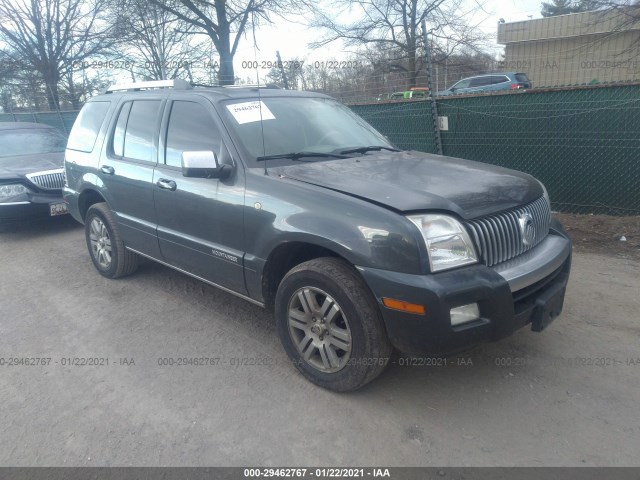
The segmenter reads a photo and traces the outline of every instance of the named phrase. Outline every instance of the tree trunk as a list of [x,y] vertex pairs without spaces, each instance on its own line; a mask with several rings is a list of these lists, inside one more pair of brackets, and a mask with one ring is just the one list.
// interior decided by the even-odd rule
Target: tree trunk
[[215,45],[220,57],[219,81],[219,85],[233,85],[235,81],[233,62],[233,56],[231,52],[231,28],[227,17],[226,2],[222,1],[215,1],[215,7],[218,24],[218,40]]
[[418,73],[417,71],[416,52],[415,48],[409,50],[408,55],[408,84],[408,88],[415,87],[417,84],[417,79]]
[[58,90],[59,76],[57,72],[51,71],[47,71],[44,75],[45,86],[48,104],[50,110],[55,111],[60,110],[59,92]]
[[235,79],[233,61],[233,57],[229,50],[220,49],[219,54],[220,58],[219,79],[219,85],[234,85]]

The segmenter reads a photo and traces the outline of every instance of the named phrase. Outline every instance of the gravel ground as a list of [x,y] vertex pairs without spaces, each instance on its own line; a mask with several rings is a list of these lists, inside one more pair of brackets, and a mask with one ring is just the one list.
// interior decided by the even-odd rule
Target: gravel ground
[[[0,466],[117,466],[293,465],[476,466],[640,466],[640,387],[639,264],[637,259],[577,251],[563,315],[540,335],[523,329],[511,337],[447,360],[447,366],[405,366],[399,357],[378,380],[354,394],[336,394],[317,388],[303,379],[287,361],[276,337],[273,319],[260,308],[158,265],[146,263],[137,274],[114,282],[95,273],[87,253],[82,228],[69,219],[0,235],[0,357],[4,365],[0,366]],[[186,357],[219,358],[217,366],[161,366],[159,361]],[[67,358],[108,358],[108,365],[69,367]],[[11,357],[52,359],[45,365],[9,365]],[[245,356],[269,365],[231,365]]]

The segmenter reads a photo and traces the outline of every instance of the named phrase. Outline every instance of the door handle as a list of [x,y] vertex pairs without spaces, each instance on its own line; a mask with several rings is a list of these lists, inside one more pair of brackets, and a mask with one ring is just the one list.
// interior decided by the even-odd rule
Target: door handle
[[160,188],[172,191],[176,190],[177,186],[176,182],[172,180],[162,179],[162,178],[157,181],[156,185]]
[[102,173],[110,175],[113,175],[115,172],[114,168],[110,166],[105,166],[107,165],[103,166],[100,169]]

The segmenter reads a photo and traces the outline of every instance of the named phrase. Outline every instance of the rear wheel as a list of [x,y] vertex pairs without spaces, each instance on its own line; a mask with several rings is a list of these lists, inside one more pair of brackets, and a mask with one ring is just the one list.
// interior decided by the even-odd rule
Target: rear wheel
[[113,213],[105,203],[97,203],[90,207],[85,218],[85,233],[87,245],[94,265],[98,272],[104,276],[113,279],[131,274],[137,269],[139,257],[126,249],[121,239]]
[[276,297],[276,318],[279,336],[287,353],[300,372],[315,384],[336,391],[350,391],[358,389],[371,381],[383,371],[388,362],[391,350],[382,319],[374,298],[362,280],[350,265],[338,258],[320,258],[303,263],[291,270],[281,282]]

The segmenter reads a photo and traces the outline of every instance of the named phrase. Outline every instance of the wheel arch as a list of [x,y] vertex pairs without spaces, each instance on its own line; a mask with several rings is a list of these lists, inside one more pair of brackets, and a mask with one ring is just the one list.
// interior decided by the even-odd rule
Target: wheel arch
[[281,281],[288,272],[301,263],[318,258],[327,257],[339,258],[351,265],[360,277],[360,274],[355,267],[354,263],[342,251],[337,245],[322,245],[308,239],[300,240],[288,241],[280,243],[272,249],[267,258],[262,273],[262,293],[266,309],[273,310],[276,293]]
[[106,202],[104,198],[96,189],[92,188],[87,188],[81,192],[78,198],[78,205],[79,213],[83,221],[85,220],[88,209],[93,205],[97,203]]

